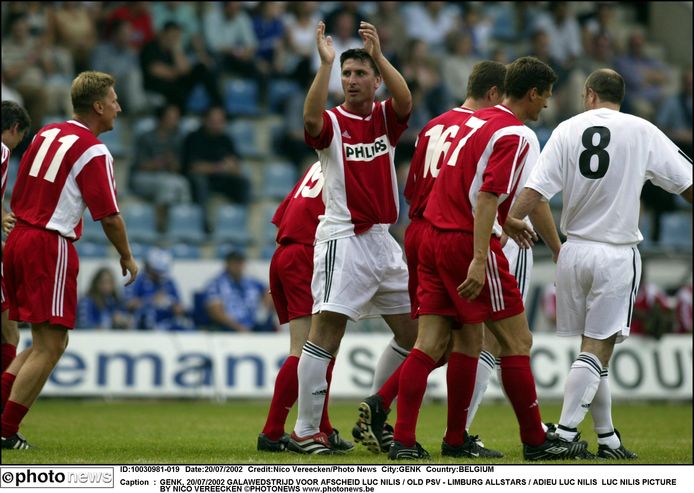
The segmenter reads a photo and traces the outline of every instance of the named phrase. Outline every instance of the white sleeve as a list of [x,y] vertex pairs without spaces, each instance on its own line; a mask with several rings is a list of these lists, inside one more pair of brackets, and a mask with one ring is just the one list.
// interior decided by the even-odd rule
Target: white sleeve
[[547,200],[563,189],[563,168],[564,164],[562,154],[562,131],[563,125],[559,125],[553,132],[550,138],[541,152],[539,157],[531,172],[525,185],[526,188],[530,188],[537,191]]
[[646,179],[652,180],[652,183],[671,193],[679,194],[683,192],[692,185],[692,161],[690,157],[685,154],[661,131],[653,126],[653,132],[654,136],[649,147],[648,163],[646,173]]

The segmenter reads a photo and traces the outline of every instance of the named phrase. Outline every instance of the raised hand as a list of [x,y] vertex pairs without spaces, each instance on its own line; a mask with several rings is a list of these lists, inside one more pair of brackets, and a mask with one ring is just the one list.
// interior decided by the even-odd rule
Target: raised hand
[[360,23],[359,34],[364,43],[364,50],[368,52],[371,57],[376,60],[382,55],[379,37],[375,26],[367,22],[363,21]]
[[332,65],[335,58],[335,50],[331,36],[325,36],[325,25],[323,21],[319,21],[316,32],[316,42],[319,55],[322,63],[325,64]]

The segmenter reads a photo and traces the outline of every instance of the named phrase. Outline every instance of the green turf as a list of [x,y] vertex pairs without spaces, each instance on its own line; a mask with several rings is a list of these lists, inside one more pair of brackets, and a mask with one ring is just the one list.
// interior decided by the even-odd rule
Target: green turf
[[[168,463],[189,464],[312,463],[363,464],[388,462],[385,455],[373,455],[360,445],[349,455],[324,457],[304,456],[288,453],[260,453],[256,451],[256,439],[265,419],[269,402],[241,401],[218,403],[203,401],[119,401],[115,402],[41,399],[37,402],[25,420],[21,430],[29,441],[40,449],[24,451],[2,451],[2,464],[105,464]],[[638,453],[641,464],[692,464],[692,406],[691,402],[684,404],[654,403],[616,404],[613,410],[614,418],[628,448]],[[504,459],[475,461],[502,464],[522,464],[517,425],[511,409],[505,402],[482,405],[472,431],[481,435],[486,445],[506,453]],[[440,454],[440,445],[446,423],[446,407],[442,404],[426,402],[420,414],[417,439],[431,452],[435,463],[461,463],[469,460],[443,458]],[[357,400],[333,402],[331,409],[332,422],[348,439],[357,416]],[[597,447],[591,419],[587,417],[581,428],[591,451]],[[560,410],[559,404],[543,404],[543,419],[556,422]],[[287,429],[291,430],[295,421],[295,409],[289,416]]]

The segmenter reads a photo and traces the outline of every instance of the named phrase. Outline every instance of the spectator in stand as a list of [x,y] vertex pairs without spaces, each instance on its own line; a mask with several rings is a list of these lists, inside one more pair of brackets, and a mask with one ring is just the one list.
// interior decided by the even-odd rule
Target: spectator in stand
[[326,32],[330,33],[339,31],[337,24],[342,21],[338,20],[343,13],[348,13],[353,21],[351,28],[351,32],[357,33],[361,22],[367,20],[362,14],[360,7],[362,2],[354,1],[347,2],[339,2],[337,7],[330,11],[325,18]]
[[274,307],[267,286],[255,279],[245,275],[244,271],[246,258],[243,250],[231,249],[225,257],[225,268],[223,272],[210,281],[206,289],[206,304],[209,317],[219,330],[238,332],[271,332],[276,331],[274,320]]
[[272,1],[274,2],[260,2],[257,8],[257,12],[252,18],[254,30],[258,43],[258,48],[255,55],[256,64],[263,74],[271,76],[279,74],[283,72],[285,59],[284,48],[285,26],[283,20],[285,6],[283,2]]
[[288,71],[293,79],[297,81],[301,87],[308,87],[313,79],[311,64],[315,39],[315,26],[320,19],[317,9],[319,2],[305,1],[295,1],[288,4],[285,22],[287,43],[289,48]]
[[489,52],[490,44],[490,40],[492,32],[492,23],[489,17],[485,15],[484,11],[474,4],[467,4],[463,13],[463,26],[465,31],[469,32],[472,38],[473,52],[478,58],[486,58]]
[[201,24],[198,9],[198,4],[186,1],[168,1],[164,2],[154,2],[152,6],[152,18],[155,30],[158,31],[162,30],[165,24],[170,21],[177,23],[182,28],[182,42],[184,49],[188,55],[193,57],[211,69],[214,67],[214,61],[207,49],[201,30]]
[[676,318],[674,332],[679,333],[692,334],[692,283],[691,280],[678,290],[675,296],[675,314]]
[[262,75],[255,63],[255,54],[258,47],[258,43],[253,26],[252,18],[243,8],[242,2],[227,2],[209,4],[203,19],[203,31],[208,45],[222,70],[232,75],[255,79],[260,82]]
[[397,70],[401,68],[402,59],[406,49],[407,43],[407,37],[403,34],[407,32],[407,28],[400,4],[398,2],[386,1],[377,2],[375,12],[369,16],[369,23],[376,26],[378,31],[380,41],[383,54]]
[[117,290],[114,276],[109,267],[102,267],[96,272],[91,281],[88,289],[84,296],[79,300],[77,312],[78,317],[77,328],[84,329],[126,330],[132,328],[132,320]]
[[63,2],[56,7],[49,10],[50,14],[49,29],[51,39],[58,45],[67,48],[73,56],[76,73],[89,69],[91,52],[96,45],[98,39],[95,24],[95,19],[91,12],[80,2]]
[[615,55],[614,44],[611,37],[604,33],[598,33],[585,40],[583,53],[576,63],[577,70],[580,70],[585,77],[594,71],[600,68],[611,67],[615,66]]
[[580,26],[575,16],[571,10],[570,2],[562,2],[549,2],[549,12],[541,14],[538,18],[534,26],[534,30],[541,30],[548,34],[549,42],[549,52],[550,56],[556,63],[553,67],[554,71],[558,70],[556,64],[560,65],[564,71],[568,71],[574,66],[575,60],[582,54],[582,42]]
[[446,37],[450,32],[461,29],[462,23],[460,7],[453,3],[438,1],[430,1],[428,2],[413,2],[406,5],[403,10],[406,21],[407,30],[406,34],[408,38],[424,41],[429,47],[433,53],[441,54],[444,50]]
[[189,203],[191,199],[190,184],[181,171],[182,136],[180,130],[180,111],[177,106],[171,104],[157,109],[157,128],[136,137],[134,161],[130,175],[132,191],[146,200],[154,202],[156,209],[157,230],[162,234],[167,230],[168,210],[170,206],[181,203]]
[[[432,117],[447,111],[453,104],[440,75],[441,69],[437,59],[430,54],[429,47],[425,41],[414,39],[409,42],[405,59],[401,71],[404,78],[409,82],[416,81],[424,95],[424,103]],[[409,126],[415,126],[411,120]]]
[[216,79],[213,73],[203,64],[199,62],[192,64],[188,59],[183,49],[180,26],[171,21],[166,23],[162,30],[153,41],[144,46],[140,54],[140,62],[142,70],[145,90],[155,92],[163,95],[168,103],[172,103],[178,106],[183,114],[186,110],[186,105],[191,92],[197,84],[203,84],[213,104],[221,104],[221,98]]
[[520,47],[530,40],[533,31],[533,27],[539,12],[535,2],[523,1],[517,2],[500,2],[494,19],[491,36],[496,40],[505,43],[513,44]]
[[674,322],[673,313],[666,293],[658,285],[646,281],[645,269],[642,269],[638,292],[635,299],[630,329],[630,334],[637,334],[645,336],[650,336],[658,339],[665,333],[671,332]]
[[681,86],[678,92],[667,99],[658,112],[656,120],[657,126],[686,154],[691,157],[694,153],[692,143],[693,102],[692,93],[692,66],[690,65],[683,70],[681,80]]
[[240,160],[233,141],[226,132],[226,115],[224,109],[219,106],[212,106],[206,112],[202,126],[185,137],[183,148],[183,168],[184,174],[189,180],[193,189],[194,199],[206,211],[209,198],[211,192],[217,192],[223,194],[231,201],[241,204],[247,204],[251,197],[251,182],[242,172]]
[[126,307],[133,314],[135,330],[184,331],[193,329],[192,322],[185,317],[185,311],[175,282],[170,275],[170,270],[172,258],[168,251],[153,246],[147,253],[144,271],[132,285],[126,287],[125,292]]
[[647,55],[644,51],[644,46],[646,42],[645,34],[638,28],[629,35],[627,52],[622,56],[616,59],[614,68],[623,76],[627,89],[624,102],[625,111],[632,113],[647,119],[653,118],[656,106],[663,100],[663,88],[669,79],[667,66],[662,61]]
[[154,40],[155,36],[155,32],[151,13],[149,7],[149,2],[125,2],[124,4],[114,9],[108,17],[107,22],[108,33],[112,32],[112,27],[115,21],[125,21],[131,26],[129,43],[132,48],[138,52],[147,44]]
[[467,82],[475,64],[480,61],[479,57],[475,55],[473,45],[473,38],[469,31],[453,31],[446,37],[446,53],[442,59],[442,74],[443,82],[448,92],[453,98],[456,104],[461,104],[466,99],[467,91]]
[[146,101],[143,88],[143,79],[138,57],[138,53],[130,44],[132,29],[131,24],[124,20],[116,19],[110,24],[109,39],[98,44],[92,53],[91,65],[94,70],[102,71],[113,75],[119,83],[122,106],[125,114],[139,113],[146,105]]

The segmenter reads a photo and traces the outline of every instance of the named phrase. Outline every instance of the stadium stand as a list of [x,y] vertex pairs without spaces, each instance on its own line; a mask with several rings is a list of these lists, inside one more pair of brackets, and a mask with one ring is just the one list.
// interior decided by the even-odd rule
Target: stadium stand
[[167,235],[168,239],[173,241],[184,242],[202,243],[206,237],[204,226],[204,221],[202,208],[196,204],[180,204],[172,207],[169,212],[169,225]]

